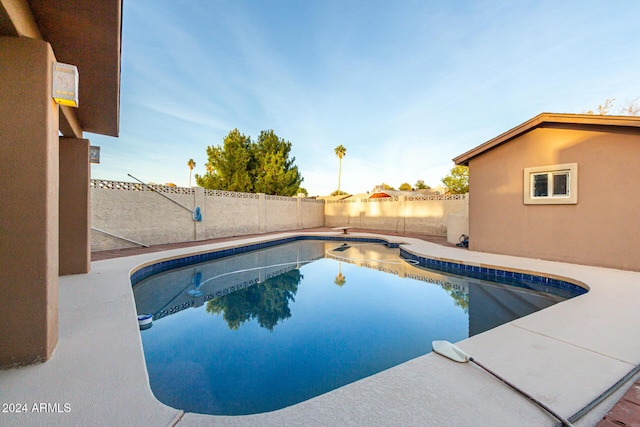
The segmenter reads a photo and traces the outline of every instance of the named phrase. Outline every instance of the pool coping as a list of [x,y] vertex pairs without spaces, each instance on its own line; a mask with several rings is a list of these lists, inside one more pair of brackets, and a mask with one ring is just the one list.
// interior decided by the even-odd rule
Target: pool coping
[[310,240],[330,242],[372,243],[383,244],[391,248],[400,248],[400,258],[415,262],[418,266],[443,273],[460,275],[479,280],[486,280],[508,285],[519,286],[536,291],[552,293],[570,298],[581,295],[590,289],[587,285],[579,281],[568,278],[526,270],[516,269],[504,269],[499,266],[491,265],[460,262],[450,259],[428,256],[413,252],[403,247],[404,241],[390,241],[386,238],[376,237],[353,237],[342,234],[341,236],[312,235],[297,235],[283,238],[277,237],[250,244],[244,244],[229,246],[213,250],[201,251],[184,255],[162,258],[143,264],[132,269],[130,279],[131,283],[134,287],[142,281],[152,276],[163,272],[263,249],[298,241]]
[[[555,425],[554,419],[472,365],[455,363],[434,354],[429,354],[299,404],[269,413],[236,417],[213,416],[185,413],[157,402],[149,387],[129,278],[133,270],[157,260],[297,235],[338,235],[334,233],[312,233],[296,232],[257,237],[93,262],[91,274],[60,277],[60,334],[58,346],[51,360],[43,364],[0,372],[0,396],[15,402],[60,404],[49,409],[63,408],[59,411],[0,414],[0,421],[9,425],[120,425],[138,423],[161,426],[232,425],[370,425],[503,425],[508,424]],[[590,288],[588,293],[460,342],[459,346],[566,417],[571,415],[615,382],[640,362],[640,342],[635,325],[640,325],[640,312],[633,302],[640,301],[640,273],[474,252],[442,246],[408,237],[384,236],[389,241],[400,242],[413,253],[474,265],[490,265],[512,270],[542,273],[584,284]],[[615,395],[575,425],[592,425],[606,413],[619,395]],[[348,236],[383,236],[376,233],[352,233]],[[64,412],[66,402],[71,410]]]

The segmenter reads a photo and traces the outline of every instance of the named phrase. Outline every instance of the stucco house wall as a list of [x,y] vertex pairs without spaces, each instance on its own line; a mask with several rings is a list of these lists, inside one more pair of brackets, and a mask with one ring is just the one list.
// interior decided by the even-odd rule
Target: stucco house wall
[[[554,122],[554,117],[542,117],[535,123],[502,138],[503,142],[484,150],[480,147],[473,153],[454,159],[458,164],[468,164],[470,171],[469,229],[471,250],[640,271],[640,193],[636,189],[640,176],[640,126],[640,118],[627,120],[627,126],[605,124],[606,118],[564,115],[566,122]],[[577,163],[577,195],[577,204],[524,204],[524,168]]]

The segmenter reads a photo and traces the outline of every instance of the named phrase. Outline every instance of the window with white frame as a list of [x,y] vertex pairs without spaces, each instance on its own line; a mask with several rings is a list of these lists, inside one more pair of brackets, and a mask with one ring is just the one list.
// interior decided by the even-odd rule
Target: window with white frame
[[523,188],[525,204],[577,204],[577,163],[556,165],[527,168],[524,171],[524,186]]

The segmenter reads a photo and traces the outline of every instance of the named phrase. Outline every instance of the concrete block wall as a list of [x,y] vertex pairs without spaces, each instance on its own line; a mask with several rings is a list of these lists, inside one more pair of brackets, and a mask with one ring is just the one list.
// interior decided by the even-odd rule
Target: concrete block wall
[[439,195],[437,196],[406,196],[371,199],[354,199],[350,198],[337,201],[328,201],[325,210],[325,222],[328,227],[349,226],[366,229],[386,230],[397,232],[416,232],[434,235],[447,236],[449,215],[456,214],[468,219],[468,195]]
[[[351,226],[364,229],[422,233],[445,236],[452,233],[463,233],[468,234],[468,195],[430,196],[406,196],[372,199],[351,198],[339,201],[326,201],[313,199],[203,189],[199,187],[186,188],[100,180],[91,180],[91,250],[95,251],[168,243],[195,241],[217,238],[319,227]],[[194,221],[192,211],[198,206],[203,218],[201,222]]]
[[[194,190],[160,186],[147,186],[136,184],[91,180],[91,202],[92,250],[111,249],[138,246],[126,240],[115,238],[96,229],[148,245],[195,240],[194,223],[191,211],[194,207]],[[176,203],[157,193],[162,193],[174,200]],[[151,190],[156,188],[158,192]]]
[[[91,180],[91,251],[136,247],[140,244],[150,245],[203,240],[214,238],[253,234],[324,226],[324,201],[311,199],[302,203],[300,198],[203,189],[199,187],[185,188],[101,180]],[[194,221],[192,211],[198,206],[202,215],[202,222]]]
[[264,195],[265,207],[265,232],[278,231],[283,231],[295,228],[301,228],[298,219],[297,207],[298,208],[297,198],[269,195]]
[[206,238],[226,237],[240,235],[256,234],[261,232],[260,225],[260,195],[256,194],[232,192],[216,190],[204,190],[205,194],[205,209],[203,213],[203,219],[206,225]]
[[[300,224],[300,228],[309,228],[316,227],[316,224],[325,224],[325,203],[319,200],[307,198],[298,198],[299,207],[298,208],[298,224]],[[322,209],[318,208],[322,205]]]

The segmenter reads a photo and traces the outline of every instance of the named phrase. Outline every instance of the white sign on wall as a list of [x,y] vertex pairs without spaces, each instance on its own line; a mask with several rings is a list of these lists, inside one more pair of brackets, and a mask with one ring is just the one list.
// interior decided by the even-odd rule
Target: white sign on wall
[[77,67],[73,65],[55,62],[53,65],[53,73],[52,90],[53,98],[59,105],[65,105],[77,108],[79,104],[78,93],[78,86],[79,76]]

